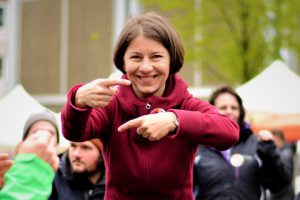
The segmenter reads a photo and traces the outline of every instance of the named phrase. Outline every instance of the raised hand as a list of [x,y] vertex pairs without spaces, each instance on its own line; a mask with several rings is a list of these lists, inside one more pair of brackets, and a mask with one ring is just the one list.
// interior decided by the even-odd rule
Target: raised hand
[[41,130],[36,132],[36,133],[31,135],[27,138],[19,145],[18,154],[26,153],[29,154],[34,154],[39,157],[50,165],[53,169],[55,172],[58,168],[59,164],[59,159],[57,155],[57,150],[56,141],[52,139],[52,136],[50,132],[45,130]]
[[176,117],[174,113],[172,112],[162,112],[160,113],[145,115],[129,121],[120,126],[118,129],[119,132],[123,132],[129,129],[133,128],[137,128],[137,134],[141,135],[142,137],[147,138],[151,141],[159,140],[164,137],[170,132],[174,131],[176,128],[176,126],[173,121]]
[[77,90],[75,97],[75,105],[80,108],[83,108],[88,106],[92,108],[95,108],[104,107],[109,104],[109,103],[113,98],[117,91],[117,87],[116,86],[120,85],[124,86],[128,86],[132,83],[128,80],[124,79],[97,79],[95,80],[90,82],[84,85]]
[[271,132],[267,130],[262,130],[260,131],[259,131],[257,136],[259,141],[273,141],[274,139],[274,138]]
[[6,172],[11,166],[13,164],[13,160],[10,159],[8,154],[6,153],[0,153],[0,190],[4,184],[4,180],[3,177]]

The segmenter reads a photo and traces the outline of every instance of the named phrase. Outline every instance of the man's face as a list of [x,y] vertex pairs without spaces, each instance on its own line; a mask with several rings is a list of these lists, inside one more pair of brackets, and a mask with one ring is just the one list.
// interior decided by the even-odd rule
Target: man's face
[[84,174],[91,175],[95,174],[98,170],[98,165],[97,167],[99,157],[99,153],[100,153],[96,146],[91,142],[89,141],[85,141],[87,142],[72,142],[70,143],[69,156],[72,172],[75,174]]
[[53,144],[55,144],[57,145],[58,138],[57,137],[57,131],[55,127],[51,122],[43,120],[42,120],[34,123],[30,128],[28,132],[28,133],[27,137],[36,133],[39,131],[45,131],[50,132],[52,136]]

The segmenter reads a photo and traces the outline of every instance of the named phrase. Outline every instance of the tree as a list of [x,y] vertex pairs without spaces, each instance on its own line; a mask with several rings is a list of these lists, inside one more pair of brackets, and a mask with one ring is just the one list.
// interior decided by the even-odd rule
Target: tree
[[[282,58],[282,54],[283,50],[288,52],[295,57],[299,67],[300,55],[300,40],[299,36],[300,32],[300,2],[297,0],[291,0],[287,1],[283,0],[269,0],[265,2],[268,6],[269,14],[268,16],[270,24],[270,36],[271,34],[270,41],[271,53],[273,58]],[[298,73],[300,73],[300,68],[298,68]]]
[[147,0],[140,0],[146,10],[156,10],[168,17],[176,27],[182,37],[186,50],[186,65],[191,65],[195,70],[199,69],[201,71],[203,84],[210,85],[228,84],[234,86],[241,84],[249,80],[255,76],[275,59],[282,58],[282,50],[287,50],[294,53],[296,57],[300,57],[300,41],[299,37],[300,9],[299,1],[295,0],[286,1],[282,0],[198,0],[181,1],[179,0],[169,1]]
[[164,16],[168,18],[178,31],[183,42],[185,47],[185,66],[181,72],[184,76],[193,73],[195,69],[197,70],[200,65],[197,53],[198,49],[198,45],[196,45],[196,38],[195,36],[197,31],[196,21],[197,21],[196,17],[197,12],[194,8],[195,6],[195,2],[190,0],[189,1],[175,0],[170,1],[152,0],[139,0],[144,7],[145,12],[148,11],[155,11]]
[[[201,33],[203,38],[199,44],[202,48],[201,54],[202,70],[206,71],[210,81],[218,83],[225,81],[228,84],[233,85],[242,83],[250,79],[260,71],[265,64],[264,62],[267,60],[267,45],[265,39],[265,29],[267,22],[266,9],[261,0],[242,1],[230,0],[225,1],[219,0],[212,0],[210,1],[202,1],[201,10],[201,27],[203,27]],[[221,74],[219,77],[215,75],[217,72]]]

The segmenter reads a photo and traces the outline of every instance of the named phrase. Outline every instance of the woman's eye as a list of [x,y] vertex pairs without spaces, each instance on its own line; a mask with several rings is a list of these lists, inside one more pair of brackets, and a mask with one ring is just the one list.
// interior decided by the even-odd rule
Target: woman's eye
[[226,107],[220,107],[217,109],[222,110],[226,110]]
[[129,58],[134,59],[139,59],[141,57],[137,55],[134,55]]
[[153,58],[156,59],[163,57],[160,55],[154,55]]

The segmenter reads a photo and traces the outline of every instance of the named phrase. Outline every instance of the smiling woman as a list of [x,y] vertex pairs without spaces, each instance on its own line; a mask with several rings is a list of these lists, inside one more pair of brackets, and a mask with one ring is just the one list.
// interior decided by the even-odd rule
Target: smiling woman
[[193,199],[192,178],[193,161],[199,144],[209,145],[220,150],[226,149],[238,141],[238,125],[228,117],[220,114],[208,103],[192,96],[187,90],[188,86],[184,80],[177,74],[183,65],[184,57],[184,49],[178,33],[171,25],[167,19],[154,13],[148,13],[133,17],[126,23],[116,43],[113,59],[116,66],[124,74],[121,79],[98,79],[85,84],[78,84],[69,91],[68,100],[62,111],[62,121],[63,133],[66,138],[73,141],[83,141],[99,137],[103,145],[103,155],[107,168],[105,199]]
[[162,96],[165,88],[166,81],[169,75],[170,65],[170,56],[166,48],[160,43],[150,39],[146,38],[143,36],[139,36],[129,45],[127,50],[124,56],[124,69],[127,75],[129,80],[131,80],[132,86],[134,91],[139,98],[145,98],[151,96]]

